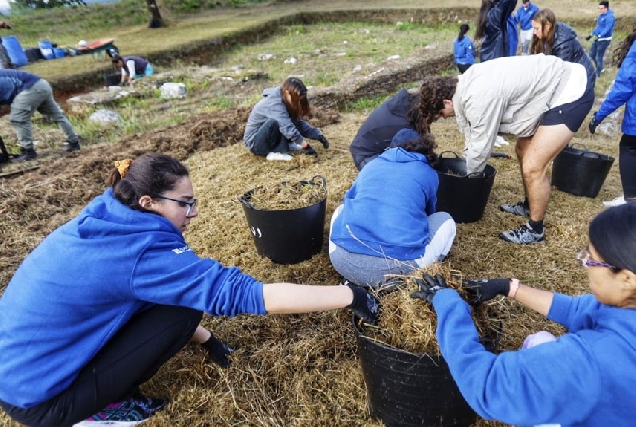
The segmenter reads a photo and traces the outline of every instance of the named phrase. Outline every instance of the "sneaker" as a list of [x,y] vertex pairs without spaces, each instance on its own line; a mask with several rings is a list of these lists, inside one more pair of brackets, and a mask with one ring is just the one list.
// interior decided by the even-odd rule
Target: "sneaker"
[[604,201],[602,202],[604,206],[609,207],[613,207],[621,205],[626,203],[624,196],[621,196],[609,201]]
[[529,223],[520,226],[517,230],[510,230],[502,232],[499,236],[502,239],[508,242],[519,244],[534,244],[544,242],[545,238],[545,228],[541,233],[537,233],[530,227]]
[[289,149],[293,151],[299,151],[303,149],[303,148],[300,144],[294,143],[289,143]]
[[12,160],[14,161],[12,162],[22,162],[34,160],[37,158],[37,152],[32,148],[30,149],[26,149],[21,147],[20,150],[20,155]]
[[524,202],[519,202],[515,204],[506,204],[500,205],[499,209],[504,212],[506,212],[517,216],[526,217],[530,217],[530,212],[528,207],[524,205]]
[[290,161],[294,158],[290,155],[285,153],[273,152],[267,153],[266,160],[271,161]]
[[62,149],[67,152],[79,151],[80,150],[80,146],[79,142],[71,142],[67,141],[65,142],[64,143]]
[[168,402],[167,400],[161,399],[142,397],[131,398],[124,401],[110,404],[104,409],[79,423],[76,424],[72,427],[84,427],[106,425],[120,427],[137,425],[144,422],[157,412],[165,408]]
[[499,148],[505,145],[506,146],[511,144],[502,137],[503,136],[498,135],[494,144],[495,148]]

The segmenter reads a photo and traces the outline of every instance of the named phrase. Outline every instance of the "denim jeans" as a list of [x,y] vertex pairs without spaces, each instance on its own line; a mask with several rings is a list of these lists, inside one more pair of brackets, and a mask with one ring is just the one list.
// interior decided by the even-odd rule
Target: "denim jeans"
[[605,40],[601,41],[597,40],[592,43],[589,55],[595,64],[597,72],[597,76],[600,76],[601,72],[603,69],[603,59],[606,51],[612,40]]
[[274,119],[271,118],[266,120],[254,136],[251,151],[254,154],[262,156],[267,156],[268,152],[289,153],[289,145],[290,141],[280,133],[280,124]]
[[32,116],[37,111],[53,120],[61,128],[68,142],[78,142],[78,138],[72,126],[53,97],[52,89],[49,83],[45,79],[41,79],[30,88],[19,93],[14,99],[11,105],[11,109],[9,119],[16,132],[20,146],[25,149],[33,149],[33,141],[31,123]]

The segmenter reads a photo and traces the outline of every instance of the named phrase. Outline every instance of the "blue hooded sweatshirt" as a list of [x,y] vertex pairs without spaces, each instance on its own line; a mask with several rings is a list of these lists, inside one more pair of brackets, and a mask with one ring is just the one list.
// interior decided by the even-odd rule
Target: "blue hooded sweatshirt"
[[622,105],[625,104],[625,109],[624,116],[621,128],[623,133],[632,136],[636,136],[636,42],[634,42],[623,61],[610,91],[600,108],[595,114],[596,120],[600,122]]
[[412,260],[422,256],[430,238],[427,216],[435,213],[436,197],[439,181],[437,173],[429,164],[425,156],[419,153],[408,152],[398,147],[389,149],[366,165],[359,174],[351,188],[346,192],[343,203],[344,207],[332,226],[331,239],[335,244],[349,252],[374,256],[387,256],[400,260]]
[[16,96],[21,92],[29,89],[42,78],[34,74],[22,71],[6,69],[8,70],[0,70],[0,105],[10,105]]
[[597,25],[591,33],[599,39],[611,39],[613,33],[613,29],[615,24],[615,19],[614,12],[610,9],[608,9],[607,13],[599,15],[597,19]]
[[532,29],[532,20],[535,14],[539,12],[539,7],[533,3],[529,1],[527,10],[523,5],[519,7],[516,16],[518,22],[520,26],[521,30],[526,31]]
[[68,388],[80,371],[133,315],[156,304],[185,306],[217,316],[234,316],[242,313],[265,314],[262,283],[240,272],[238,268],[226,268],[214,260],[199,258],[186,244],[180,231],[168,220],[156,214],[132,210],[114,198],[111,188],[96,198],[75,218],[48,235],[23,262],[13,277],[0,300],[0,400],[15,406],[26,408],[44,402]]
[[460,64],[475,64],[474,46],[472,41],[468,36],[464,35],[464,36],[460,41],[457,37],[454,41],[454,53],[455,63]]
[[438,320],[436,333],[442,354],[459,389],[469,405],[483,418],[521,426],[544,424],[559,424],[563,427],[574,426],[601,427],[632,427],[636,418],[636,369],[636,309],[615,307],[602,304],[592,295],[573,297],[555,294],[547,318],[566,327],[568,332],[555,341],[516,351],[505,351],[497,355],[487,351],[479,341],[479,336],[471,316],[471,309],[455,290],[447,289],[437,293],[432,301]]

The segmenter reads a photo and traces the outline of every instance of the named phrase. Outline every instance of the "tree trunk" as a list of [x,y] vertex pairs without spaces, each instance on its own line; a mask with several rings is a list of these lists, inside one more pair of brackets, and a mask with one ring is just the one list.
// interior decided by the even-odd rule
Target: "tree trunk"
[[146,0],[148,10],[150,11],[152,17],[148,28],[158,28],[163,26],[163,22],[162,17],[159,11],[159,9],[156,3],[156,0]]

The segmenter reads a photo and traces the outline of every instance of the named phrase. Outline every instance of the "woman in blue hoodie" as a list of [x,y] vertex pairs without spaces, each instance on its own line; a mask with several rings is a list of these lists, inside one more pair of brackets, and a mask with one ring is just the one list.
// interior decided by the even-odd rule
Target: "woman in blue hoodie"
[[611,113],[624,104],[625,108],[624,115],[621,127],[623,133],[619,146],[619,167],[624,196],[618,198],[606,203],[606,205],[615,205],[631,201],[636,201],[636,27],[632,33],[623,40],[614,53],[614,61],[618,64],[619,69],[611,90],[599,109],[594,115],[589,125],[590,132],[594,133],[598,125]]
[[405,274],[415,269],[427,266],[443,259],[450,251],[456,232],[456,226],[451,216],[444,212],[436,212],[436,195],[439,183],[437,172],[432,168],[438,158],[433,150],[436,146],[433,136],[429,134],[421,135],[413,129],[403,129],[396,134],[391,143],[390,148],[363,168],[350,189],[346,192],[343,203],[336,209],[332,218],[329,246],[330,259],[335,269],[346,279],[360,286],[376,288],[382,285],[386,274]]
[[110,186],[103,195],[96,198],[76,217],[47,236],[21,264],[0,299],[0,407],[17,422],[30,426],[110,425],[116,422],[140,423],[164,407],[168,401],[141,396],[139,386],[148,380],[193,337],[204,312],[214,316],[235,316],[242,313],[260,314],[312,312],[349,306],[372,324],[377,313],[377,301],[362,289],[351,286],[314,286],[285,283],[264,284],[234,267],[229,268],[212,259],[198,257],[185,242],[183,235],[193,218],[198,215],[197,200],[186,167],[171,157],[160,154],[145,154],[136,159],[117,162],[110,176]]
[[304,138],[318,140],[326,150],[329,146],[329,142],[321,132],[304,120],[310,113],[310,108],[307,96],[307,89],[302,81],[294,76],[286,79],[280,87],[267,88],[263,92],[263,98],[254,107],[249,117],[244,133],[244,144],[255,155],[264,156],[269,160],[280,160],[287,161],[291,160],[290,150],[299,150],[305,154],[318,155]]
[[636,418],[636,372],[633,368],[636,364],[636,256],[636,205],[631,203],[603,210],[589,225],[589,245],[575,256],[581,267],[586,269],[591,293],[574,297],[528,286],[515,279],[498,279],[470,281],[465,285],[474,293],[474,304],[488,301],[500,295],[516,301],[565,327],[568,331],[553,341],[549,338],[542,344],[494,354],[480,343],[479,334],[471,317],[471,309],[455,290],[447,288],[442,280],[426,277],[421,290],[411,295],[432,303],[438,319],[436,334],[441,352],[460,391],[468,404],[483,418],[519,426],[528,426],[551,423],[563,426],[598,427],[632,427]]
[[474,47],[473,43],[466,34],[469,29],[469,25],[464,23],[460,27],[459,35],[454,41],[453,48],[454,46],[454,55],[456,66],[462,75],[469,67],[475,63]]

